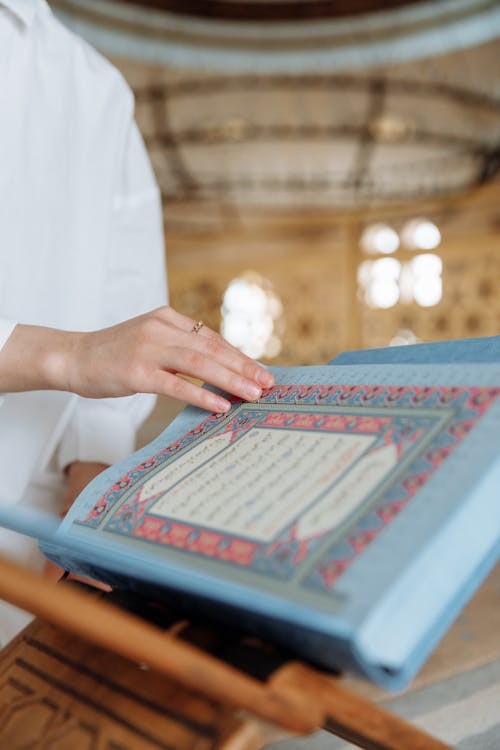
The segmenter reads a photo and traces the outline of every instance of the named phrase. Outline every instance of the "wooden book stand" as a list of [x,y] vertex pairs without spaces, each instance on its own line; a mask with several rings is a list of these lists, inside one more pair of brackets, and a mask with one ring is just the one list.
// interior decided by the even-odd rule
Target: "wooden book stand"
[[344,687],[339,679],[294,660],[270,646],[232,631],[190,623],[162,608],[115,593],[94,595],[69,582],[55,585],[9,562],[0,560],[0,597],[39,616],[0,654],[0,748],[15,750],[258,750],[273,726],[301,735],[323,728],[367,750],[451,750],[448,746]]

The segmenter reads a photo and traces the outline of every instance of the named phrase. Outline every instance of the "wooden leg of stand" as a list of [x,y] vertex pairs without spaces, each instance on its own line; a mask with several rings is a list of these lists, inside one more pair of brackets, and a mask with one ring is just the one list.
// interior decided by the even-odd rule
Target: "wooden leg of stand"
[[0,654],[0,750],[105,750],[234,750],[258,750],[262,745],[262,729],[250,718],[237,718],[232,709],[188,690],[164,676],[143,669],[128,660],[55,628],[37,619]]
[[328,678],[304,665],[292,663],[279,670],[272,679],[273,687],[291,695],[296,692],[308,695],[311,701],[323,707],[324,713],[323,728],[365,750],[452,750],[451,747],[343,686],[340,680]]
[[[365,750],[420,750],[451,750],[450,746],[445,744],[394,715],[382,709],[375,704],[363,707],[363,713],[358,713],[355,717],[351,715],[346,718],[346,712],[336,704],[333,710],[328,714],[323,728]],[[355,706],[351,701],[349,715]],[[350,694],[345,698],[350,701]]]
[[227,664],[163,631],[158,627],[111,605],[75,590],[52,584],[42,578],[16,564],[0,558],[0,597],[11,603],[95,644],[166,675],[187,688],[196,691],[224,704],[246,709],[265,719],[278,723],[288,729],[305,733],[314,729],[319,724],[320,714],[306,704],[299,695],[290,696],[292,703],[254,679]]

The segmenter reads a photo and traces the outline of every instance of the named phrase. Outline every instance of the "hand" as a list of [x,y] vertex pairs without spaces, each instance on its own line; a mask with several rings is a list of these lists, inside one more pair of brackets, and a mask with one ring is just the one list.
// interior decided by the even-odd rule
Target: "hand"
[[0,353],[0,391],[16,391],[44,388],[72,391],[82,396],[94,398],[131,395],[140,392],[167,395],[211,411],[226,412],[230,406],[227,400],[179,376],[184,375],[199,379],[246,400],[258,400],[263,388],[270,387],[274,381],[270,373],[229,344],[215,332],[203,326],[197,334],[192,332],[194,321],[169,307],[163,307],[112,327],[89,333],[73,333],[38,327],[18,325]]

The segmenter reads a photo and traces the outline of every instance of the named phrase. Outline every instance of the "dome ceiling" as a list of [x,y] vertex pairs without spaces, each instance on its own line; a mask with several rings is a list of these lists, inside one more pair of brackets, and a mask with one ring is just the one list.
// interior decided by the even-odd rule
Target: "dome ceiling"
[[500,6],[497,0],[350,0],[276,0],[269,2],[234,0],[75,0],[51,0],[51,5],[65,23],[73,27],[106,53],[190,69],[230,70],[251,73],[279,73],[330,72],[425,57],[489,41],[500,34]]
[[[406,2],[282,0],[272,2],[149,0],[139,2],[108,0],[52,0],[52,7],[72,26],[113,58],[135,90],[137,117],[166,201],[226,205],[230,207],[312,208],[353,208],[455,194],[497,179],[500,166],[500,5],[498,0],[443,0]],[[161,47],[171,64],[152,63]]]
[[273,0],[257,0],[247,2],[242,0],[176,0],[124,0],[134,5],[157,9],[181,15],[189,15],[207,19],[220,19],[236,21],[292,21],[307,19],[328,19],[353,16],[361,14],[384,11],[413,5],[424,0],[333,0]]
[[121,64],[136,92],[138,118],[166,200],[220,201],[234,205],[352,207],[452,194],[495,180],[500,166],[500,72],[496,62],[500,56],[500,41],[428,60],[360,72],[331,74],[272,76],[196,73],[157,69],[149,70]]

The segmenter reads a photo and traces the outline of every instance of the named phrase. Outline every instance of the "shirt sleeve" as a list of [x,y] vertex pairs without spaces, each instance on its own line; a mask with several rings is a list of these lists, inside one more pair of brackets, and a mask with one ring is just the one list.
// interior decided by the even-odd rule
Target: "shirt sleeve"
[[136,430],[151,411],[155,402],[155,396],[148,394],[140,394],[131,397],[97,400],[78,398],[72,416],[60,442],[57,457],[58,468],[62,470],[74,461],[94,462],[112,465],[134,451]]
[[[119,171],[118,186],[113,198],[108,268],[102,303],[102,327],[106,327],[166,304],[167,300],[165,257],[160,193],[141,136],[133,119],[126,135],[123,161]],[[151,411],[156,397],[145,393],[129,397],[97,400],[78,398],[72,418],[61,440],[57,460],[58,466],[62,469],[75,460],[112,464],[129,454],[134,448],[136,430]]]

